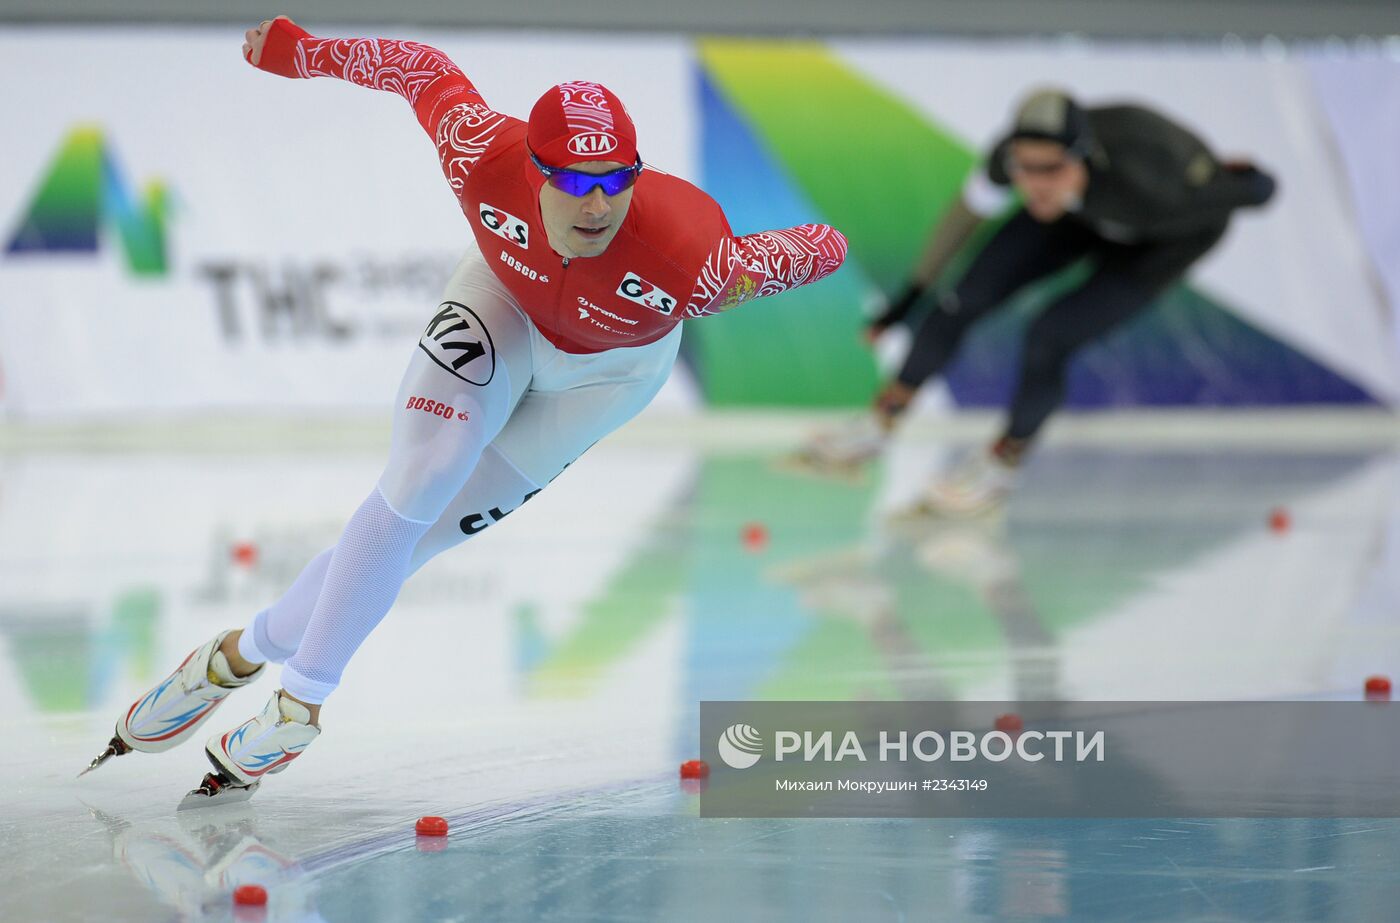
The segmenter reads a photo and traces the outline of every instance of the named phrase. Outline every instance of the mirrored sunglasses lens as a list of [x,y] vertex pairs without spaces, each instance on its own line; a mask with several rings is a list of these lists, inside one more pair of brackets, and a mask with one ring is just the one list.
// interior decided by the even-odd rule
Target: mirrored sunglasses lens
[[570,195],[580,197],[588,194],[596,183],[594,178],[575,172],[556,172],[550,178],[551,184]]
[[553,173],[549,178],[551,185],[573,196],[580,197],[587,195],[596,187],[601,187],[605,195],[613,196],[631,186],[635,180],[635,170],[625,170],[601,175],[593,175],[575,171],[561,171]]
[[609,174],[603,178],[599,185],[601,185],[605,194],[611,196],[616,195],[632,185],[635,180],[635,173],[629,170]]

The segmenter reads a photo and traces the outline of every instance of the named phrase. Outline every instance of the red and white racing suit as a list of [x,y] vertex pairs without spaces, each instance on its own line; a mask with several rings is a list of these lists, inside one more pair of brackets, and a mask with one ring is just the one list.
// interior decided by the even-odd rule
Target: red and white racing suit
[[625,220],[603,254],[566,260],[551,250],[539,213],[539,174],[527,155],[525,122],[492,110],[458,67],[434,47],[379,39],[320,39],[281,19],[271,25],[258,67],[286,77],[331,76],[404,96],[436,146],[440,163],[476,237],[476,245],[464,256],[416,348],[397,397],[389,461],[379,483],[348,525],[338,545],[312,561],[283,599],[257,616],[242,638],[245,658],[288,662],[282,677],[286,691],[306,702],[321,702],[337,684],[346,661],[389,608],[402,580],[433,556],[500,519],[536,493],[585,450],[645,407],[664,383],[678,350],[682,320],[712,314],[822,278],[841,266],[847,249],[843,235],[820,223],[735,237],[718,203],[690,183],[649,168],[639,176]]

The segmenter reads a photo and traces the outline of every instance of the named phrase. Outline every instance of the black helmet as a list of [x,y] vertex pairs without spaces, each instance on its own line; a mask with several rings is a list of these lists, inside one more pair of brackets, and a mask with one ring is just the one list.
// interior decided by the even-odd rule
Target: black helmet
[[1054,89],[1042,89],[1034,92],[1023,100],[1016,112],[1010,139],[1028,139],[1052,141],[1064,145],[1071,154],[1083,158],[1089,155],[1092,144],[1090,129],[1085,112],[1067,92]]

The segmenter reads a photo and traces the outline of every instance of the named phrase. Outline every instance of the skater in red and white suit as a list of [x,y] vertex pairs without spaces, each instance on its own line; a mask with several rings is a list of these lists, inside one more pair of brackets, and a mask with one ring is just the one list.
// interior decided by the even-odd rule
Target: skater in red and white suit
[[842,265],[847,244],[840,232],[819,223],[735,237],[717,203],[693,185],[642,165],[631,119],[616,96],[597,83],[568,83],[551,88],[536,102],[527,123],[495,111],[446,55],[422,44],[372,39],[319,39],[282,17],[248,31],[244,57],[259,69],[289,78],[332,77],[403,95],[437,148],[441,166],[477,239],[459,265],[413,354],[396,400],[388,466],[333,547],[312,560],[285,595],[240,631],[225,632],[207,643],[120,718],[112,744],[94,764],[132,749],[157,752],[189,738],[231,690],[256,678],[267,662],[284,662],[281,687],[260,715],[207,743],[216,770],[188,800],[195,803],[247,795],[265,773],[282,770],[319,734],[318,713],[354,652],[391,607],[404,580],[426,561],[516,509],[601,438],[638,413],[660,389],[677,355],[682,320],[703,317],[822,278]]

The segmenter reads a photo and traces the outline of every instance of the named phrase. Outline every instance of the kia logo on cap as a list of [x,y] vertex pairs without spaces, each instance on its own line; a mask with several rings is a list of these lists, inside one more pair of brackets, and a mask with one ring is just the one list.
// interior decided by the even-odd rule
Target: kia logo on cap
[[618,147],[618,141],[613,135],[603,132],[588,132],[574,135],[569,141],[568,148],[571,153],[579,155],[607,154]]

